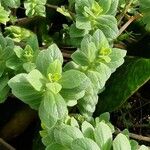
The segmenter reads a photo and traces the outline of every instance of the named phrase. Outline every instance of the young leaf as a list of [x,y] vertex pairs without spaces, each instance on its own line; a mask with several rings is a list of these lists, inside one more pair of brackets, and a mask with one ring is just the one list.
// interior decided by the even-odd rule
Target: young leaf
[[57,94],[59,93],[62,87],[61,85],[56,82],[52,82],[54,83],[47,83],[46,85],[47,89],[51,91],[52,93]]
[[52,44],[52,45],[47,48],[49,49],[43,50],[41,51],[38,56],[36,62],[37,68],[40,72],[46,76],[47,76],[47,70],[50,64],[51,63],[55,62],[53,61],[57,59],[62,63],[63,63],[63,57],[61,52],[58,47],[54,44]]
[[138,150],[149,150],[149,148],[143,145],[141,146],[140,147]]
[[86,121],[85,120],[82,124],[81,128],[82,130],[83,135],[84,133],[84,137],[89,138],[94,140],[94,128],[91,124]]
[[83,138],[83,134],[82,133],[78,128],[67,125],[59,125],[61,126],[56,126],[54,129],[54,137],[56,142],[60,144],[69,148],[70,148],[72,141],[78,138]]
[[26,29],[22,27],[15,26],[11,25],[13,26],[9,26],[5,28],[5,34],[12,38],[15,42],[19,42],[23,40],[28,40],[26,39],[33,35],[33,31],[32,33],[31,31]]
[[139,145],[137,144],[139,143],[134,140],[130,140],[131,150],[137,150]]
[[98,117],[99,121],[99,122],[104,121],[105,121],[105,123],[109,122],[110,120],[110,113],[106,112],[102,114]]
[[131,150],[130,142],[129,142],[128,138],[124,135],[120,133],[120,135],[119,133],[115,139],[114,138],[113,145],[113,149],[116,150]]
[[55,60],[51,63],[50,64],[47,70],[47,74],[51,73],[52,75],[55,74],[59,74],[59,76],[62,72],[62,66],[61,62],[57,59]]
[[117,68],[123,64],[124,63],[124,59],[123,59],[126,55],[126,51],[121,49],[115,48],[114,49],[113,47],[112,52],[109,56],[111,58],[111,62],[110,62],[107,64],[111,70],[111,72],[112,72],[116,71],[116,67]]
[[96,142],[102,150],[104,150],[102,149],[106,150],[104,149],[111,150],[112,142],[112,134],[111,130],[109,126],[103,122],[100,122],[96,127],[94,133],[95,138]]
[[4,9],[5,8],[0,5],[0,23],[6,24],[6,21],[7,23],[10,19],[9,16],[10,12],[9,12]]
[[98,0],[98,2],[103,9],[102,13],[105,14],[107,13],[111,6],[112,0]]

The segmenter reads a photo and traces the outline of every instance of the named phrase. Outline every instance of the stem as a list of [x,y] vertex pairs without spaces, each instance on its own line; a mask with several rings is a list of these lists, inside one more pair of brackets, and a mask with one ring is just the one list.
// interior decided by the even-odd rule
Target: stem
[[138,19],[143,15],[139,14],[137,15],[129,17],[131,18],[120,28],[118,36],[120,36],[126,29],[133,21]]
[[57,10],[59,7],[55,5],[47,4],[44,5],[50,8],[55,9]]
[[1,137],[0,140],[0,149],[3,150],[15,150],[15,148],[14,148],[9,144],[5,142]]
[[132,0],[129,1],[129,2],[125,4],[125,7],[124,7],[122,12],[119,17],[118,24],[119,26],[121,22],[127,12],[130,7],[132,3]]
[[[136,134],[132,133],[129,133],[129,137],[133,139],[141,141],[150,142],[150,137],[148,137]],[[121,132],[118,128],[115,132],[116,135],[120,133],[121,133]]]

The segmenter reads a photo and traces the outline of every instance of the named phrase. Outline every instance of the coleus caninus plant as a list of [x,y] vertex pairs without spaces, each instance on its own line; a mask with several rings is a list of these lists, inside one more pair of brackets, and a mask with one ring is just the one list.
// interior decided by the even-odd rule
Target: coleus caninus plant
[[[93,141],[93,140],[83,136],[83,134],[78,128],[67,125],[66,120],[69,114],[67,106],[73,107],[77,104],[81,113],[87,118],[91,118],[92,113],[94,112],[98,97],[97,95],[104,86],[106,81],[114,70],[123,63],[123,57],[125,56],[126,52],[122,50],[110,47],[106,38],[102,31],[98,30],[92,35],[88,35],[82,40],[81,44],[81,48],[72,54],[73,62],[68,63],[62,70],[63,57],[58,47],[54,44],[44,50],[40,51],[36,59],[36,68],[28,73],[21,73],[17,75],[10,79],[8,83],[12,90],[12,93],[21,100],[30,106],[30,107],[39,111],[39,115],[46,137],[50,134],[56,135],[56,141],[54,141],[47,146],[47,150],[53,147],[54,150],[56,147],[60,148],[69,149],[68,144],[72,143],[71,139],[75,138],[71,149],[75,149],[77,147],[77,143],[80,141],[80,147],[86,143],[86,147],[90,146],[94,148],[100,149],[100,146]],[[64,139],[73,136],[68,142],[62,140],[61,135]],[[74,120],[77,126],[79,124]],[[88,142],[92,143],[89,146]],[[55,131],[57,133],[50,133]],[[60,141],[61,143],[55,142]]]

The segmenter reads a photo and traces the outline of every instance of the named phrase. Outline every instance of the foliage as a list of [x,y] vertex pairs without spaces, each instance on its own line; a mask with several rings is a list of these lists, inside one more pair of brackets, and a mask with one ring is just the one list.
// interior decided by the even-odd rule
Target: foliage
[[[75,150],[75,149],[84,150],[137,150],[148,149],[144,146],[138,147],[138,143],[132,140],[129,140],[129,136],[120,133],[113,139],[114,129],[113,125],[109,122],[110,117],[109,113],[105,113],[94,119],[93,116],[97,104],[97,117],[101,113],[107,111],[111,111],[117,108],[122,104],[140,87],[150,78],[149,59],[139,58],[126,59],[124,65],[115,72],[117,68],[121,66],[124,62],[124,58],[126,55],[126,50],[115,47],[114,41],[119,35],[118,23],[116,18],[119,17],[118,12],[125,15],[121,5],[127,6],[130,2],[134,4],[138,1],[101,0],[69,0],[68,3],[61,1],[56,1],[36,0],[26,0],[22,1],[18,0],[0,0],[0,20],[2,32],[0,35],[0,103],[4,102],[7,98],[9,94],[12,94],[20,100],[27,104],[33,109],[37,110],[40,118],[42,128],[41,135],[43,144],[46,146],[46,150],[54,149]],[[139,1],[139,8],[136,12],[143,12],[143,17],[142,19],[148,30],[149,26],[149,1]],[[65,24],[61,23],[61,30],[57,23],[57,19],[53,20],[48,18],[47,8],[55,9],[54,18],[59,13],[67,18]],[[58,48],[62,46],[73,46],[78,49],[72,53],[71,60],[64,63],[63,52]],[[20,9],[23,5],[25,10],[24,18],[19,18],[16,14],[16,10]],[[55,33],[50,37],[48,36],[53,28]],[[64,6],[60,6],[61,3],[67,4]],[[58,47],[53,41],[57,41]],[[17,19],[12,20],[13,17]]]
[[[41,136],[42,136],[42,140],[47,150],[56,149],[73,150],[77,149],[86,150],[106,150],[104,149],[111,150],[111,149],[118,150],[129,150],[133,149],[133,146],[134,146],[134,149],[138,150],[142,149],[144,150],[144,148],[142,145],[139,149],[138,147],[138,143],[137,142],[136,144],[134,140],[129,140],[128,136],[121,133],[116,136],[114,140],[113,139],[114,127],[112,126],[107,118],[109,118],[109,113],[105,114],[107,113],[103,114],[99,117],[92,121],[92,123],[85,121],[83,121],[79,123],[76,119],[72,117],[69,117],[64,121],[68,123],[67,124],[63,123],[54,127],[49,129],[45,129],[40,132]],[[135,144],[133,145],[132,144],[133,142]],[[103,116],[108,116],[106,117]]]

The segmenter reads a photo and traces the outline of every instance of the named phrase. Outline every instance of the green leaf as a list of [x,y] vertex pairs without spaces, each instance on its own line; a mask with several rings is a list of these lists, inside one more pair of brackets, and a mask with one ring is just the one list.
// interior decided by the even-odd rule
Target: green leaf
[[[41,102],[43,95],[43,91],[39,91],[41,88],[41,84],[40,82],[41,78],[40,74],[39,76],[34,76],[34,80],[32,77],[32,72],[28,77],[28,75],[24,73],[20,73],[22,74],[19,74],[9,80],[8,84],[11,88],[14,95],[25,103],[29,105],[30,105],[30,107],[34,109],[38,109],[39,106]],[[37,83],[34,82],[37,81]],[[32,82],[32,84],[29,83]],[[34,75],[34,72],[33,73]]]
[[0,103],[2,103],[6,100],[9,93],[10,88],[7,86],[3,88],[0,92]]
[[[50,145],[50,144],[54,143],[53,134],[52,130],[53,132],[53,128],[50,128],[50,129],[46,127],[45,127],[46,126],[42,123],[42,126],[44,126],[43,128],[44,128],[41,132],[40,130],[40,135],[42,138],[42,143],[46,146]],[[46,111],[45,113],[45,109],[41,108],[39,108],[39,112],[40,111],[42,110],[41,114],[42,112],[44,116],[43,117],[45,116],[46,117],[42,119],[46,119],[44,120],[48,122],[49,120],[51,126],[51,122],[53,127],[53,123],[54,125],[56,123],[54,119],[54,123],[52,119],[51,121],[50,118],[48,118],[49,113],[48,115]],[[43,101],[42,100],[41,105],[43,105]]]
[[34,34],[32,34],[28,39],[27,37],[27,41],[26,45],[30,45],[30,46],[33,50],[36,55],[39,53],[39,46],[37,36]]
[[15,46],[14,49],[14,51],[17,57],[20,58],[23,56],[24,50],[19,46]]
[[89,32],[86,32],[86,30],[79,29],[74,25],[76,24],[72,24],[69,29],[69,33],[70,37],[75,37],[73,38],[81,37],[87,34]]
[[6,22],[7,22],[11,19],[9,18],[10,12],[5,10],[4,11],[4,7],[0,6],[0,23],[6,24]]
[[92,40],[95,44],[97,49],[100,50],[104,47],[105,48],[109,48],[109,46],[110,48],[109,43],[106,37],[102,31],[98,29],[94,32],[94,33],[92,37],[94,38]]
[[59,82],[62,86],[63,89],[70,89],[83,87],[84,90],[85,85],[84,85],[87,81],[88,83],[88,79],[85,74],[77,70],[72,70],[74,69],[67,71],[62,74],[62,77]]
[[82,132],[84,135],[84,137],[89,138],[94,140],[94,128],[89,122],[85,121],[82,123],[81,130],[82,128]]
[[140,147],[138,150],[149,150],[149,148],[143,145],[141,146]]
[[61,85],[56,82],[52,83],[47,83],[46,86],[48,89],[49,90],[55,94],[59,93],[62,87]]
[[123,64],[124,63],[124,59],[123,59],[126,55],[126,51],[121,49],[115,48],[113,48],[111,54],[109,56],[111,60],[112,61],[107,64],[110,68],[112,73],[113,72],[116,71],[116,67],[117,68]]
[[111,0],[111,5],[109,9],[109,11],[107,11],[107,14],[115,16],[117,12],[118,4],[120,0]]
[[97,91],[98,89],[98,91],[104,87],[106,82],[110,76],[111,75],[111,71],[109,67],[106,67],[108,66],[102,63],[100,63],[99,66],[98,65],[96,69],[95,70],[97,71],[90,71],[89,69],[86,74],[88,78],[89,76],[89,78],[93,84],[93,86]]
[[35,0],[37,1],[33,0],[27,0],[24,2],[24,6],[26,10],[26,15],[30,17],[35,16],[41,16],[45,17],[45,8],[46,0]]
[[54,62],[50,63],[50,64],[47,70],[47,74],[51,73],[52,75],[55,74],[61,74],[62,72],[62,66],[61,62],[57,59],[55,59]]
[[[41,122],[46,128],[51,128],[57,123],[58,119],[58,118],[53,117],[51,113],[50,115],[50,112],[46,110],[48,109],[44,108],[49,106],[45,106],[45,104],[44,99],[43,102],[42,100],[39,108],[38,111]],[[42,142],[46,145],[48,142],[49,144],[49,136],[48,135],[44,137],[43,136]]]
[[115,17],[111,15],[102,15],[98,18],[97,19],[97,26],[105,35],[108,39],[115,39],[118,35],[119,32],[117,26],[117,21]]
[[[149,59],[139,58],[128,58],[122,67],[119,69],[113,74],[108,82],[108,84],[106,84],[106,88],[104,92],[100,94],[100,95],[101,101],[100,99],[98,106],[97,104],[97,109],[96,114],[97,114],[108,111],[112,111],[116,109],[126,102],[127,99],[134,93],[145,83],[150,79],[150,61]],[[115,98],[115,102],[114,100]]]
[[6,6],[13,8],[18,8],[20,5],[20,0],[1,0],[1,3],[5,5]]
[[51,63],[55,62],[53,61],[57,59],[62,63],[63,63],[63,57],[61,52],[58,47],[54,44],[52,44],[52,45],[47,48],[49,49],[43,50],[41,51],[38,56],[36,61],[37,69],[41,71],[40,72],[46,76],[47,76],[47,70],[50,64]]
[[26,63],[25,64],[24,62],[23,67],[26,72],[30,72],[36,68],[36,67],[35,63],[29,62]]
[[113,145],[113,149],[116,150],[131,150],[130,142],[129,142],[128,138],[124,135],[120,133],[120,135],[119,133],[115,139],[114,138]]
[[110,9],[112,0],[98,0],[99,5],[101,6],[103,10],[102,13],[102,14],[106,14],[109,10]]
[[72,61],[70,61],[66,64],[65,65],[63,68],[63,71],[67,71],[71,69],[79,69],[79,65],[78,65]]
[[100,122],[96,127],[94,133],[95,138],[96,142],[102,150],[104,149],[105,150],[105,149],[110,150],[112,145],[112,133],[110,128],[106,123],[102,122]]
[[89,62],[89,64],[94,61],[96,57],[96,53],[97,49],[94,43],[89,41],[88,42],[88,38],[87,40],[86,37],[82,40],[81,45],[81,53],[82,51],[84,55],[85,55]]
[[9,80],[8,76],[6,75],[4,75],[0,77],[0,103],[2,103],[6,100],[8,92],[9,92],[9,88],[7,84]]
[[76,21],[76,26],[78,29],[82,29],[91,30],[92,29],[91,22],[86,18],[81,16],[77,16]]
[[36,69],[33,70],[28,74],[26,78],[29,82],[34,88],[34,89],[38,91],[42,91],[43,89],[44,78],[42,74]]
[[24,28],[23,27],[15,26],[11,25],[13,26],[6,27],[5,30],[5,34],[12,38],[15,42],[19,42],[23,40],[25,40],[31,36],[32,36],[33,33],[31,31]]
[[85,94],[85,91],[84,90],[78,91],[75,90],[75,91],[72,89],[67,90],[69,89],[62,89],[60,93],[62,97],[63,97],[67,104],[67,106],[73,106],[77,104],[77,100],[81,99]]
[[83,134],[82,133],[78,128],[67,125],[59,125],[61,126],[57,126],[55,127],[53,133],[54,131],[54,137],[56,142],[60,144],[69,148],[70,148],[72,141],[78,138],[83,138]]
[[88,66],[90,64],[87,57],[86,57],[84,53],[78,50],[74,52],[71,56],[71,57],[74,61],[76,63],[83,66]]
[[89,118],[88,117],[92,116],[93,112],[95,111],[95,107],[98,101],[98,97],[96,93],[90,94],[87,92],[86,92],[84,97],[78,101],[78,105],[81,115],[82,113],[85,117]]
[[0,78],[3,74],[5,69],[6,68],[5,63],[3,60],[1,63],[0,61]]
[[92,140],[87,138],[79,138],[77,139],[72,142],[72,147],[71,145],[72,149],[70,150],[100,150],[100,149],[96,143]]
[[39,111],[39,115],[42,122],[43,123],[45,124],[47,128],[51,128],[57,121],[63,119],[67,113],[68,112],[67,109],[66,104],[64,100],[61,96],[60,94],[54,94],[50,91],[46,91],[46,93],[44,95],[43,101],[40,107]]
[[137,150],[139,145],[137,144],[139,143],[134,140],[130,140],[131,150]]
[[108,112],[106,112],[102,114],[98,117],[99,121],[99,122],[104,121],[105,121],[105,123],[109,122],[110,120],[110,113]]
[[61,13],[63,15],[71,19],[72,19],[72,15],[71,17],[69,10],[67,9],[63,6],[57,8],[57,12]]
[[17,58],[18,57],[13,56],[13,57],[7,60],[6,63],[6,67],[16,71],[19,70],[20,71],[24,70],[22,68],[22,61]]

